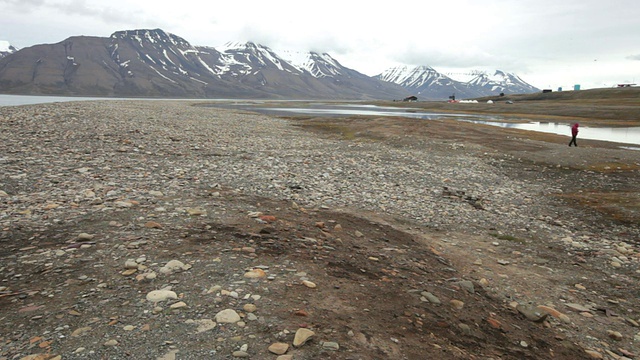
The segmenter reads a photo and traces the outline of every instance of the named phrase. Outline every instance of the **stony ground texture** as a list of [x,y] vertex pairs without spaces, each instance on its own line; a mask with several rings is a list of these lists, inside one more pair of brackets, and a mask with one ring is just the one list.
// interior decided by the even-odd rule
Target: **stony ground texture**
[[640,153],[593,142],[569,151],[564,141],[529,139],[525,134],[435,120],[429,124],[395,119],[359,119],[323,121],[289,120],[180,102],[138,101],[110,101],[0,107],[0,359],[345,359],[519,359],[634,358],[640,351],[640,306],[638,299],[640,219],[631,201],[637,196]]

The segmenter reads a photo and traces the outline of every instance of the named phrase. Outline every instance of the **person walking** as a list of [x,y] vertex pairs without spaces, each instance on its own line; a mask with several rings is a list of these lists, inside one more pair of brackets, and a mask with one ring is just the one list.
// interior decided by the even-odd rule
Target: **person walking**
[[579,125],[578,123],[574,123],[571,128],[572,138],[569,144],[569,146],[574,145],[577,147],[577,143],[576,140],[578,133],[578,129]]

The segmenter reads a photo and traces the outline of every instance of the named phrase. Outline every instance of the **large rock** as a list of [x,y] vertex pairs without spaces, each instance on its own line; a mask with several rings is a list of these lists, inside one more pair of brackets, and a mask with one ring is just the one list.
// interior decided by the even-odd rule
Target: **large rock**
[[307,342],[311,337],[315,335],[316,334],[312,331],[308,329],[304,328],[299,328],[296,332],[293,343],[294,346],[297,347],[301,346]]
[[154,302],[159,302],[171,299],[176,299],[178,298],[176,293],[170,290],[155,290],[150,292],[146,295],[146,299],[149,301]]
[[215,315],[215,319],[217,323],[236,323],[241,320],[240,316],[239,315],[235,310],[231,309],[226,309],[219,312]]

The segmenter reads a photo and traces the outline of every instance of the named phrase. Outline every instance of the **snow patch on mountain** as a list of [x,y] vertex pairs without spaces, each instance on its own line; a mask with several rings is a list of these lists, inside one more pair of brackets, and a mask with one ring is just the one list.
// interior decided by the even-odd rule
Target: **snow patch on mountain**
[[408,88],[419,88],[426,85],[430,85],[434,84],[439,85],[448,85],[452,83],[452,79],[440,73],[431,67],[424,65],[415,67],[405,66],[400,66],[389,69],[377,76],[379,79],[388,82],[392,82]]
[[308,52],[299,51],[282,49],[278,49],[274,50],[281,56],[281,58],[288,62],[293,66],[301,71],[306,70],[304,64],[308,62],[310,57],[310,53]]
[[9,51],[11,45],[10,44],[8,41],[0,41],[0,51],[5,52]]
[[527,83],[515,74],[506,72],[497,69],[493,74],[482,72],[477,75],[466,84],[471,87],[480,87],[493,92],[526,93],[539,91],[540,90]]
[[251,63],[257,63],[258,66],[266,66],[273,65],[280,70],[285,70],[285,65],[275,52],[265,46],[251,42],[242,43],[238,42],[228,42],[217,50],[225,55],[225,59],[235,64],[244,63],[243,59]]
[[441,73],[429,66],[399,66],[391,68],[376,76],[381,80],[398,84],[418,95],[429,97],[439,97],[455,95],[463,98],[496,95],[502,92],[509,93],[527,93],[540,91],[534,87],[528,84],[516,75],[499,70],[491,74],[483,71],[475,71],[463,74],[454,74],[469,76],[468,81],[460,81]]
[[279,50],[278,53],[288,62],[293,66],[302,72],[306,72],[317,78],[334,77],[344,75],[344,67],[335,59],[327,53],[320,53],[312,51],[305,52],[286,50]]
[[0,40],[0,58],[4,57],[17,51],[19,50],[14,47],[7,41]]

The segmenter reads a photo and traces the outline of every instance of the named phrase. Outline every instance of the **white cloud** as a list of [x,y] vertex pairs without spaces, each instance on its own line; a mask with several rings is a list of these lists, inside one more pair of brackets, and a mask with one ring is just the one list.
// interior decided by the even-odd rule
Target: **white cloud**
[[329,53],[344,65],[372,76],[395,64],[424,65],[447,69],[494,68],[517,73],[537,87],[573,82],[578,78],[595,85],[622,81],[620,74],[640,78],[640,71],[637,66],[637,35],[640,31],[640,8],[635,0],[618,0],[612,3],[595,0],[486,0],[481,2],[473,0],[382,3],[358,0],[350,1],[326,0],[314,3],[287,0],[228,2],[145,0],[132,1],[116,0],[105,2],[94,0],[1,0],[3,25],[0,29],[0,40],[6,40],[20,48],[42,43],[54,43],[76,35],[108,36],[118,30],[149,28],[159,28],[182,37],[196,45],[218,46],[230,41],[254,41],[275,49],[310,50]]

